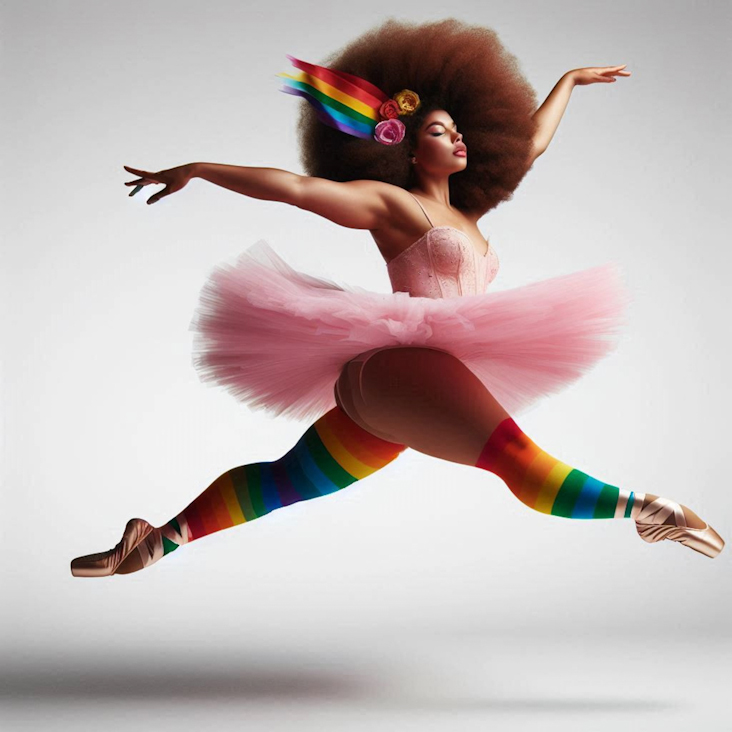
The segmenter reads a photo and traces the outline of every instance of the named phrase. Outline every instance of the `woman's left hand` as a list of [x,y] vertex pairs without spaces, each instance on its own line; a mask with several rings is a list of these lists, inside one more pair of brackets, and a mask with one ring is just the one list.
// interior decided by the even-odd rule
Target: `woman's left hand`
[[568,74],[573,81],[575,85],[585,85],[593,83],[612,83],[616,81],[615,76],[630,76],[631,72],[622,70],[628,64],[624,64],[620,66],[606,67],[590,67],[571,70]]

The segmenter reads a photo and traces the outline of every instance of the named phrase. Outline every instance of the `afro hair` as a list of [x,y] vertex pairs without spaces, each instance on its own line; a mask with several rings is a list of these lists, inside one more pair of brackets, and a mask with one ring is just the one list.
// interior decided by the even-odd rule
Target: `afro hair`
[[521,72],[518,60],[504,48],[496,32],[483,26],[469,25],[454,18],[419,24],[389,18],[383,24],[368,31],[318,64],[359,76],[377,86],[389,97],[406,88],[418,93],[421,103],[415,114],[399,117],[407,129],[403,144],[388,145],[346,134],[320,122],[312,105],[303,100],[298,123],[301,162],[308,175],[342,182],[360,179],[378,180],[408,189],[417,184],[408,157],[415,147],[417,133],[427,114],[436,109],[445,109],[456,122],[470,153],[470,164],[462,171],[449,176],[450,203],[459,210],[482,215],[510,197],[531,166],[530,153],[536,126],[532,116],[536,108],[536,94]]

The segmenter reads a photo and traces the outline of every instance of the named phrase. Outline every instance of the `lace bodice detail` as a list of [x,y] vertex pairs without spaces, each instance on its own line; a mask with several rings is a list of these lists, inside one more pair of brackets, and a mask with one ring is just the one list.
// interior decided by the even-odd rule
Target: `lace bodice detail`
[[[426,233],[387,264],[387,268],[393,291],[404,291],[415,297],[443,298],[483,293],[496,276],[499,268],[498,257],[491,245],[485,255],[477,251],[472,241],[464,232],[449,226],[432,227]],[[432,223],[423,207],[415,197],[430,223]]]

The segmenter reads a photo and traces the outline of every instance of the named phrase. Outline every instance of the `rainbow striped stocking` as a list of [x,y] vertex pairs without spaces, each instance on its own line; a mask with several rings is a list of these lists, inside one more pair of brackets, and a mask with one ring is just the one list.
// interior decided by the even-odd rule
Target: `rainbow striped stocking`
[[480,455],[476,466],[492,472],[501,477],[515,496],[527,506],[542,513],[576,519],[625,518],[635,518],[641,510],[645,494],[626,490],[602,482],[558,460],[543,450],[524,434],[512,418],[506,418],[493,430]]
[[123,564],[136,567],[132,571],[148,566],[180,546],[215,532],[254,520],[278,508],[332,493],[372,474],[391,462],[406,449],[405,445],[386,441],[361,428],[337,405],[311,425],[291,450],[276,461],[255,463],[234,468],[220,476],[184,510],[161,527],[156,528]]

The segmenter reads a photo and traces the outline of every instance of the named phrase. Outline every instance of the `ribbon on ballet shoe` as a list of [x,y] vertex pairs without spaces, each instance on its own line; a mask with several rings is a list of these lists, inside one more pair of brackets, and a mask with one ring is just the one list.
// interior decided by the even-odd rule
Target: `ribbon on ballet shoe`
[[664,525],[665,520],[673,513],[675,524],[667,524],[668,527],[675,526],[681,528],[686,528],[687,524],[683,510],[677,502],[661,497],[657,497],[639,511],[637,515],[633,516],[634,520],[643,524],[658,525]]
[[116,569],[115,574],[128,574],[136,572],[149,566],[157,561],[164,556],[163,539],[159,528],[152,528],[142,541],[140,541],[124,560]]
[[[683,510],[679,504],[673,501],[659,497],[638,512],[635,523],[638,534],[645,541],[650,543],[668,540],[679,543],[710,558],[716,557],[723,549],[725,542],[707,522],[703,528],[694,528],[688,527]],[[678,525],[662,523],[673,512]]]
[[164,552],[162,534],[160,529],[156,528],[138,545],[137,550],[139,551],[143,568],[147,567],[154,563],[164,556]]
[[160,528],[163,537],[178,546],[189,543],[191,534],[184,514],[180,514]]

